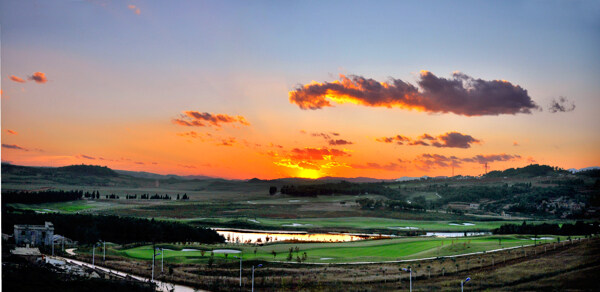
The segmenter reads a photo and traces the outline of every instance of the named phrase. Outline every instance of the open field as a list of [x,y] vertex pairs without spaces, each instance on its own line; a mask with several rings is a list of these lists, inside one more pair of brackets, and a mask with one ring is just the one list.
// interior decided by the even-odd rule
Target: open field
[[[297,256],[302,256],[306,251],[307,257],[305,263],[342,263],[395,261],[422,258],[449,256],[529,245],[535,244],[531,236],[486,236],[482,237],[454,238],[431,238],[427,237],[386,239],[382,240],[371,240],[337,243],[275,243],[262,246],[227,244],[229,245],[191,245],[185,246],[160,244],[156,246],[166,249],[163,256],[167,263],[206,263],[211,255],[211,251],[217,249],[229,249],[242,251],[244,260],[279,261],[286,261],[290,248],[298,248],[298,252],[293,251],[293,258],[290,262],[295,262]],[[152,260],[152,247],[148,245],[131,248],[109,247],[106,251],[111,255],[146,260]],[[565,241],[567,237],[549,236],[539,236],[547,239],[537,240],[537,244],[550,242]],[[225,253],[215,253],[214,257],[218,259],[226,259]],[[233,252],[227,256],[232,259]],[[80,252],[92,252],[84,249]],[[276,257],[271,253],[276,251]]]
[[[410,267],[413,271],[413,290],[421,291],[457,290],[461,279],[471,277],[472,281],[464,287],[466,291],[476,291],[488,289],[507,291],[540,290],[561,291],[570,289],[591,291],[595,289],[595,271],[600,271],[600,239],[555,242],[496,252],[478,254],[453,258],[444,257],[400,263],[357,264],[350,265],[340,264],[319,265],[275,262],[260,259],[262,251],[257,252],[256,260],[248,251],[244,256],[242,281],[245,290],[250,288],[250,265],[263,264],[263,267],[255,271],[255,286],[262,291],[357,291],[408,290],[408,273],[400,271],[404,267]],[[164,272],[160,272],[160,257],[157,261],[157,278],[215,291],[230,291],[239,288],[239,261],[230,255],[226,260],[223,254],[215,254],[213,266],[201,261],[180,261],[177,252],[170,256],[167,250]],[[96,263],[114,268],[148,276],[151,271],[149,261],[150,249],[146,246],[124,250],[140,258],[119,255],[112,248],[104,264],[96,257]],[[79,259],[91,261],[91,255],[87,253],[77,255]],[[283,255],[277,255],[277,259],[286,255],[285,248],[292,245],[280,244]],[[312,244],[315,248],[311,251],[317,251],[320,244]],[[205,248],[223,248],[223,246],[205,246]],[[508,235],[505,239],[508,245],[511,240]],[[374,241],[360,244],[378,244]],[[484,245],[486,238],[481,238]],[[577,283],[569,282],[578,279]],[[518,241],[524,239],[512,238]]]

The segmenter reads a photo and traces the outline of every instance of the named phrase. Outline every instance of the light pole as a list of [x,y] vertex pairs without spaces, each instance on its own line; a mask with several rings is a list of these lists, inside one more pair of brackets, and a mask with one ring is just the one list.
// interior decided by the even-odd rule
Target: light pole
[[[253,264],[252,269],[252,290],[250,291],[254,292],[254,271],[255,269]],[[258,268],[262,267],[262,264],[258,264],[260,265],[257,265],[257,269]]]
[[151,280],[153,283],[154,276],[154,272],[155,260],[155,256],[158,255],[162,255],[162,253],[157,254],[154,252],[158,249],[153,249],[152,266],[152,276]]
[[412,270],[409,266],[409,268],[402,268],[403,271],[408,271],[409,273],[409,291],[411,292],[412,290]]
[[161,273],[163,273],[164,261],[164,250],[165,249],[161,248]]
[[106,249],[106,243],[107,242],[103,241],[103,262],[105,261]]
[[240,257],[234,256],[235,258],[239,258],[240,262],[240,271],[239,284],[241,288],[242,284],[242,254],[240,254]]
[[461,292],[463,292],[463,288],[465,282],[466,283],[472,279],[469,277],[467,277],[463,282],[461,279]]

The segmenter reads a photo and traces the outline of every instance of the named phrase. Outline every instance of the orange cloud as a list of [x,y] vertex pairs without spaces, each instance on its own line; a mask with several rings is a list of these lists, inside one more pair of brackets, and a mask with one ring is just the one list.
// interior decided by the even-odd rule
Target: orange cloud
[[472,116],[527,113],[540,108],[532,100],[525,89],[506,81],[496,80],[488,81],[474,78],[459,72],[455,72],[450,79],[440,78],[427,71],[422,71],[418,84],[420,88],[399,79],[392,79],[388,82],[380,82],[375,80],[353,75],[348,77],[341,75],[339,80],[321,83],[315,82],[298,87],[288,93],[290,102],[297,105],[302,109],[320,109],[324,107],[333,107],[333,103],[343,104],[348,103],[373,107],[392,107],[436,113],[453,113],[459,115]]
[[7,128],[6,132],[13,135],[18,135],[18,132],[8,129]]
[[21,83],[25,83],[26,81],[23,79],[19,77],[12,75],[8,78],[11,80],[15,82]]
[[29,79],[35,81],[36,83],[40,83],[42,84],[47,82],[48,81],[45,75],[45,73],[39,72],[34,72],[32,76],[29,77]]
[[184,111],[182,115],[178,118],[172,120],[173,123],[184,126],[205,127],[212,126],[219,127],[223,124],[240,124],[245,126],[249,126],[251,124],[242,116],[230,116],[226,114],[214,114],[206,112],[202,113],[195,111]]
[[300,176],[309,177],[317,177],[321,175],[318,171],[322,169],[328,169],[338,167],[349,167],[344,163],[336,162],[336,158],[350,156],[350,154],[343,150],[324,148],[318,148],[306,147],[304,148],[295,148],[284,155],[280,155],[275,152],[268,152],[267,155],[275,158],[279,158],[279,160],[272,162],[276,165],[300,170],[313,171],[310,173],[299,173]]
[[342,150],[335,149],[321,148],[315,148],[307,147],[302,149],[296,148],[292,149],[291,153],[290,158],[297,160],[330,160],[334,157],[350,156],[351,155]]
[[128,8],[133,11],[136,15],[140,15],[141,13],[140,9],[134,5],[128,5]]

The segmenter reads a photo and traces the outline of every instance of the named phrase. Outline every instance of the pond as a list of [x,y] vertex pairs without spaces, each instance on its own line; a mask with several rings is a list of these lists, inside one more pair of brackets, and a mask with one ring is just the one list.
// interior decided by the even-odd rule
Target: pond
[[378,237],[373,235],[350,234],[334,233],[314,233],[298,232],[276,231],[270,231],[240,230],[228,230],[215,228],[216,232],[225,238],[227,242],[236,243],[260,243],[288,241],[289,242],[344,242],[362,240]]
[[490,235],[493,233],[489,232],[428,232],[423,236],[449,237],[456,237],[475,236]]

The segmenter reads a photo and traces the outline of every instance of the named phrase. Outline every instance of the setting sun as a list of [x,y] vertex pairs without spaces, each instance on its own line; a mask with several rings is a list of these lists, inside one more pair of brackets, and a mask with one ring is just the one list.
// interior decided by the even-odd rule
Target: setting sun
[[311,169],[300,169],[298,172],[297,177],[303,178],[316,179],[321,177],[322,175],[320,171]]

